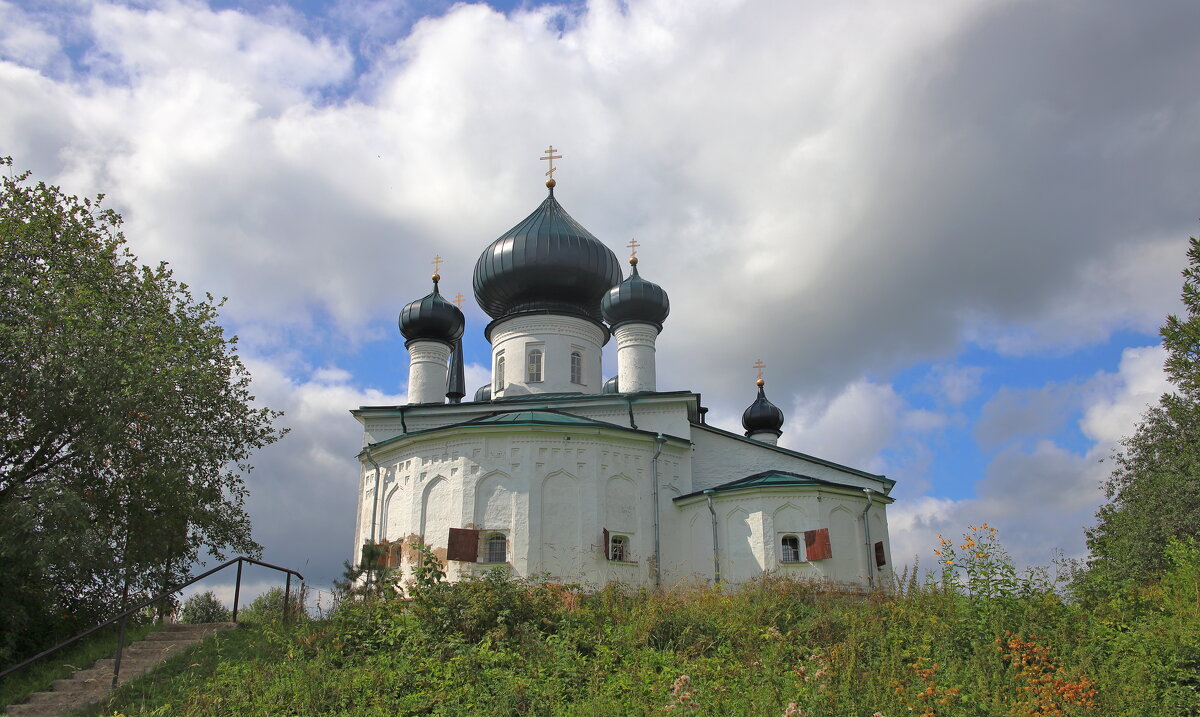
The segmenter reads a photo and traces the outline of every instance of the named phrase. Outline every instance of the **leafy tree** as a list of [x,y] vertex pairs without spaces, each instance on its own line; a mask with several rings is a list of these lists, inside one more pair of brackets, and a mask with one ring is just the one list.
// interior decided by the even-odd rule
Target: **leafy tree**
[[203,549],[220,558],[228,552],[258,553],[243,504],[246,493],[243,477],[254,450],[278,440],[284,433],[273,425],[280,413],[252,405],[249,374],[216,320],[220,304],[209,295],[197,301],[166,265],[142,266],[126,246],[118,213],[101,207],[102,197],[78,199],[42,182],[31,186],[27,173],[4,178],[0,194],[0,403],[0,583],[8,587],[0,593],[0,662],[26,653],[67,632],[113,613],[126,587],[136,596],[179,580]]
[[[257,597],[247,606],[239,610],[239,621],[254,623],[282,622],[285,602],[285,591],[283,587],[273,587]],[[298,585],[291,590],[287,602],[289,620],[303,620],[309,618],[304,608],[305,597],[301,593]]]
[[1166,371],[1176,390],[1162,395],[1157,406],[1148,408],[1134,434],[1123,441],[1122,448],[1114,457],[1116,466],[1104,488],[1110,501],[1099,510],[1097,525],[1087,533],[1092,557],[1088,573],[1092,579],[1140,580],[1163,571],[1168,565],[1166,547],[1172,537],[1200,536],[1200,242],[1192,237],[1188,253],[1189,265],[1184,271],[1182,299],[1187,314],[1183,318],[1170,314],[1160,332],[1167,352]]
[[231,620],[231,611],[225,607],[212,590],[201,593],[196,593],[185,601],[180,614],[180,622],[187,624],[200,624],[218,622],[226,622]]

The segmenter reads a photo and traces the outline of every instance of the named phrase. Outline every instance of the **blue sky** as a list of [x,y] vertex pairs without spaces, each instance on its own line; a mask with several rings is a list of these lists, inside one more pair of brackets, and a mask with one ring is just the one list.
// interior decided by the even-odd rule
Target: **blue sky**
[[660,388],[702,392],[713,422],[733,430],[753,396],[754,359],[767,361],[768,394],[787,414],[783,445],[897,479],[890,515],[894,554],[928,557],[935,536],[988,520],[1021,564],[1049,564],[1055,549],[1080,557],[1113,449],[1165,388],[1156,328],[1177,304],[1188,235],[1195,234],[1200,167],[1200,103],[1195,96],[1200,8],[1191,2],[948,1],[831,3],[756,0],[455,4],[444,2],[220,3],[172,2],[0,2],[0,154],[79,195],[103,192],[126,219],[126,235],[144,261],[168,260],[193,287],[230,297],[222,318],[254,373],[260,401],[286,411],[291,435],[261,453],[249,481],[255,532],[271,562],[300,566],[326,586],[350,555],[359,434],[350,407],[404,402],[407,360],[394,320],[402,305],[427,293],[433,254],[445,256],[443,292],[466,294],[468,379],[472,388],[486,381],[485,317],[470,298],[470,274],[479,251],[535,207],[544,195],[541,153],[551,143],[562,153],[556,194],[567,210],[618,253],[637,236],[643,274],[669,291],[673,310],[659,343]]

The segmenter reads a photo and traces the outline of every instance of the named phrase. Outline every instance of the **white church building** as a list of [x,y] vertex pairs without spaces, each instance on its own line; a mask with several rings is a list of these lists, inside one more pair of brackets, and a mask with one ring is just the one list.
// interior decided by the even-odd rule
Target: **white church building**
[[[351,412],[364,428],[354,559],[407,570],[415,552],[406,545],[419,538],[444,560],[449,580],[505,565],[521,576],[544,576],[553,581],[602,585],[610,581],[652,587],[705,582],[741,583],[767,571],[867,588],[889,582],[891,558],[886,511],[894,480],[777,446],[785,416],[767,399],[762,379],[743,416],[743,434],[707,424],[699,392],[658,390],[654,345],[670,312],[667,292],[639,275],[636,254],[626,277],[615,254],[566,212],[556,199],[551,177],[548,197],[526,218],[485,248],[474,267],[475,300],[493,320],[482,331],[491,345],[492,380],[464,401],[462,342],[466,319],[458,307],[441,297],[435,273],[432,292],[404,307],[398,321],[410,358],[408,405],[361,407]],[[616,350],[617,376],[603,380],[602,353]]]

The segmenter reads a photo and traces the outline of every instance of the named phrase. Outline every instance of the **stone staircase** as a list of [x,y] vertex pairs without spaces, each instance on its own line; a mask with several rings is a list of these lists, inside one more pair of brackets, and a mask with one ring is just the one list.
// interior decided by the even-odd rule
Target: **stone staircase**
[[[56,717],[69,714],[71,711],[107,698],[111,690],[114,658],[99,659],[90,668],[77,671],[70,678],[55,680],[51,690],[32,694],[25,703],[7,706],[6,713],[11,717]],[[123,651],[119,681],[123,683],[151,671],[165,659],[182,651],[217,631],[233,627],[235,623],[210,623],[197,625],[169,624],[160,630],[150,633],[140,641],[127,645]]]

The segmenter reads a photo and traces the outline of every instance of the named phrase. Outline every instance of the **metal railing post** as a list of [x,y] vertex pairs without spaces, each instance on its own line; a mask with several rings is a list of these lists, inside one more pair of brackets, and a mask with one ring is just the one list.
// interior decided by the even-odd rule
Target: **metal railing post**
[[238,567],[238,577],[235,589],[234,608],[235,622],[240,593],[242,563],[247,562],[287,574],[289,583],[292,575],[296,576],[301,582],[300,595],[304,593],[304,576],[296,571],[243,556],[230,560],[157,595],[141,601],[132,607],[128,607],[128,583],[123,587],[122,612],[16,664],[0,669],[0,679],[101,630],[119,622],[118,648],[114,660],[114,673],[113,682],[115,686],[119,676],[120,662],[125,639],[125,620],[139,611],[151,606],[200,581],[237,563]]
[[287,572],[286,576],[285,591],[283,609],[283,623],[288,624],[290,601],[290,592],[291,574]]
[[233,605],[232,618],[233,622],[237,624],[238,614],[240,594],[240,585],[242,576],[243,564],[242,560],[239,557],[237,567],[237,575],[235,587],[235,593]]
[[126,630],[126,617],[122,617],[119,623],[117,649],[115,654],[112,681],[112,688],[117,688],[121,664],[123,647],[124,645]]

